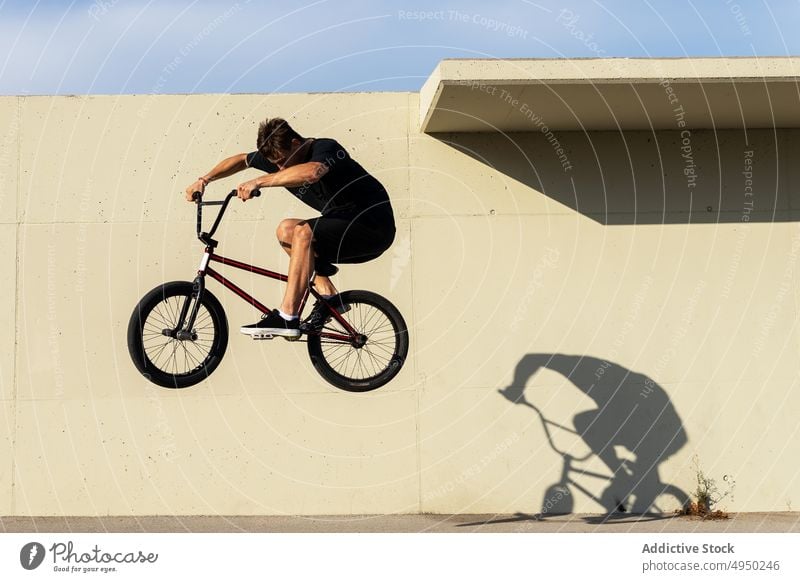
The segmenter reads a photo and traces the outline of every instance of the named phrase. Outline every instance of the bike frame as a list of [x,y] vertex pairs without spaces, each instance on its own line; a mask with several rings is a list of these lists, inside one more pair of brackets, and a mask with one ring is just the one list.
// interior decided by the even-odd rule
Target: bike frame
[[[283,282],[289,281],[287,276],[276,272],[219,255],[214,252],[219,242],[212,238],[231,199],[237,195],[237,190],[232,190],[223,201],[203,202],[200,194],[195,192],[195,199],[197,206],[197,238],[206,245],[195,280],[193,294],[195,300],[190,313],[188,302],[183,306],[179,320],[177,335],[188,338],[191,334],[205,287],[205,277],[209,276],[218,282],[264,314],[268,314],[272,311],[251,295],[208,265],[215,262]],[[354,328],[340,315],[336,309],[330,308],[331,314],[345,329],[349,335],[323,331],[302,333],[317,335],[327,339],[357,343],[361,338]],[[209,233],[202,232],[202,206],[217,206],[222,206]],[[330,305],[313,287],[314,270],[312,271],[310,280],[301,300],[299,312],[301,315],[310,295],[327,305]],[[258,190],[252,194],[256,197],[261,194]]]

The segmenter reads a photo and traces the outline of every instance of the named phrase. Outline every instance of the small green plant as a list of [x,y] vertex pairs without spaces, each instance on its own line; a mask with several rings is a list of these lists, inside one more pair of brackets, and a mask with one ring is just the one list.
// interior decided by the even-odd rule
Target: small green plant
[[732,476],[726,475],[722,477],[727,486],[725,490],[721,491],[718,486],[716,480],[705,473],[700,466],[699,459],[696,455],[693,460],[694,469],[696,477],[696,489],[694,493],[695,500],[687,505],[684,511],[684,514],[698,516],[709,519],[726,519],[729,515],[719,510],[713,510],[714,506],[721,502],[725,498],[730,497],[733,501],[733,493],[735,486],[735,481]]

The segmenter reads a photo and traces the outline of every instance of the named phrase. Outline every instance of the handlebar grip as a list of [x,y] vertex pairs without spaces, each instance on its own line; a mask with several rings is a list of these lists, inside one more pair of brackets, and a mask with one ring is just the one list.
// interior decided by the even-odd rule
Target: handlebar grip
[[261,194],[260,190],[258,188],[251,193],[251,197],[259,197]]
[[203,194],[198,191],[196,191],[192,193],[192,201],[197,201],[201,200]]

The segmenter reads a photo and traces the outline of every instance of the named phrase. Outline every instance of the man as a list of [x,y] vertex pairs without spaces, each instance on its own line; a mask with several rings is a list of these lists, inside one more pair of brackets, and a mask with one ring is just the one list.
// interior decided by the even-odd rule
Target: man
[[[321,213],[320,217],[308,219],[288,218],[281,221],[277,229],[277,240],[290,256],[287,287],[281,306],[256,323],[242,327],[240,332],[256,337],[280,336],[292,339],[300,336],[299,306],[313,270],[316,274],[313,284],[325,298],[335,296],[338,292],[329,277],[339,271],[332,263],[361,263],[378,257],[392,244],[395,234],[395,222],[388,195],[384,187],[347,153],[337,141],[325,138],[304,138],[294,131],[284,119],[273,118],[261,123],[258,131],[256,151],[226,158],[186,189],[186,199],[191,201],[193,191],[203,192],[208,183],[232,175],[249,167],[263,170],[266,174],[238,185],[238,197],[243,201],[250,199],[254,190],[269,187],[285,187],[299,199]],[[311,328],[321,325],[324,317],[321,305],[316,305],[303,325]]]

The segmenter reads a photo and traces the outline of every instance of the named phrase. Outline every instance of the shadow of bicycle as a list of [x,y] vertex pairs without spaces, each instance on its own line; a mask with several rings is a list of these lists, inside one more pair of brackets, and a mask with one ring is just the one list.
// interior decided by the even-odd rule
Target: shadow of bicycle
[[[546,489],[540,512],[534,515],[517,514],[513,520],[542,519],[550,515],[574,513],[576,493],[580,492],[608,514],[601,521],[616,519],[621,515],[637,514],[654,518],[674,513],[688,502],[688,495],[677,486],[663,483],[659,475],[659,465],[683,447],[688,439],[680,419],[664,389],[646,376],[609,361],[585,356],[540,353],[524,355],[516,367],[512,383],[499,392],[512,403],[529,408],[540,420],[549,445],[561,459],[562,467],[559,480]],[[547,418],[545,405],[526,399],[526,386],[533,376],[545,369],[561,374],[594,402],[596,408],[578,413],[572,418],[572,427]],[[565,435],[582,443],[583,453],[575,454],[575,447],[565,447],[559,443]],[[601,460],[600,469],[591,468],[595,459]],[[551,401],[553,393],[541,399]]]

